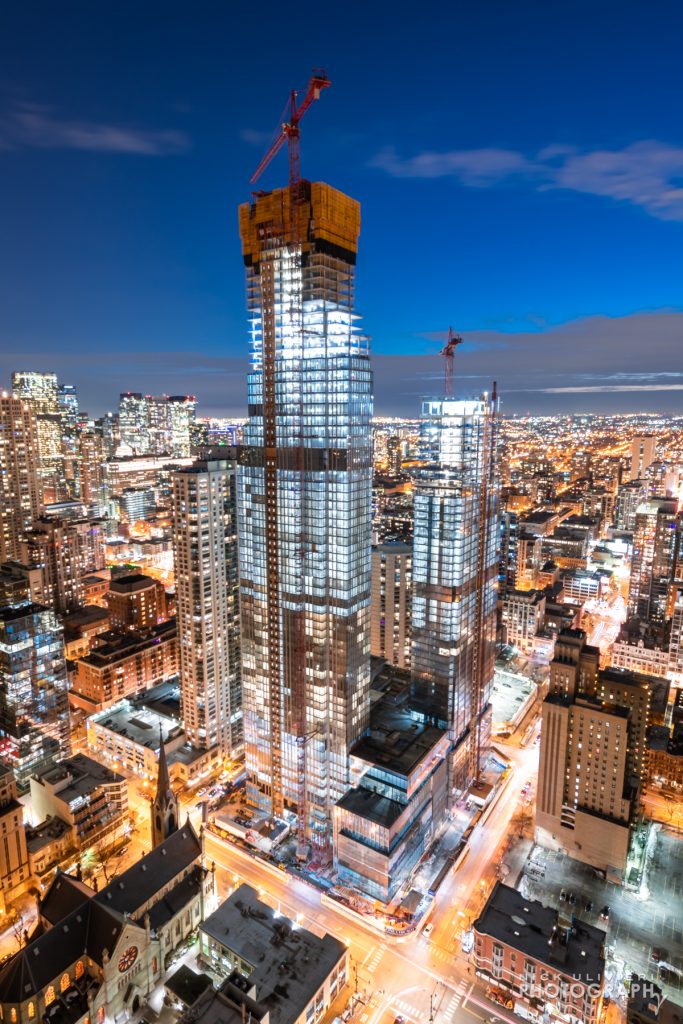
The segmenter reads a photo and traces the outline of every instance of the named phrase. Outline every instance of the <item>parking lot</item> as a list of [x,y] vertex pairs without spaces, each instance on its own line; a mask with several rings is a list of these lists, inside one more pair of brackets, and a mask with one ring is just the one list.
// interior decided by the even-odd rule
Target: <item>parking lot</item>
[[[563,855],[535,847],[532,853],[532,861],[545,867],[545,877],[538,877],[538,871],[527,870],[525,874],[529,895],[606,930],[606,944],[612,957],[623,960],[625,977],[634,972],[658,982],[668,996],[679,1001],[683,992],[683,841],[672,832],[663,829],[659,832],[648,879],[649,898],[642,900],[637,895],[601,878],[590,868]],[[559,900],[562,889],[576,896],[575,905]],[[607,922],[600,919],[600,909],[609,905],[609,918]],[[658,952],[662,967],[652,960],[653,948]],[[594,904],[591,913],[584,910],[587,900]]]

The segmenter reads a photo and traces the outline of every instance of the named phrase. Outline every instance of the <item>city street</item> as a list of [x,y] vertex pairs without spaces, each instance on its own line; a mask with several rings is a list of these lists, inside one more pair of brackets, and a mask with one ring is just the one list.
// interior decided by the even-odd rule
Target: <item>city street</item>
[[206,832],[206,860],[216,862],[220,901],[242,880],[257,888],[265,900],[318,934],[330,932],[347,943],[352,957],[351,986],[367,1001],[354,1017],[362,1024],[387,1024],[398,1015],[417,1023],[430,1019],[430,1005],[436,1023],[453,1024],[491,1015],[511,1022],[516,1019],[485,999],[481,985],[473,986],[473,970],[462,948],[462,934],[471,924],[495,880],[495,866],[509,831],[510,820],[523,803],[520,791],[526,780],[535,780],[539,750],[535,745],[525,748],[509,744],[496,744],[513,766],[511,777],[485,823],[475,829],[470,842],[470,851],[462,865],[443,882],[436,899],[436,906],[429,919],[433,926],[429,940],[416,933],[403,940],[386,940],[359,916],[352,919],[321,902],[319,889],[257,860],[247,853],[210,832]]

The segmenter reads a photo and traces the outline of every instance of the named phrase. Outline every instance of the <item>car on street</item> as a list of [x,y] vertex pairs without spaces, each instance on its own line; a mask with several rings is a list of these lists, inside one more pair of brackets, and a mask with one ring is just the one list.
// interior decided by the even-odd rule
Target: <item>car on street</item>
[[429,922],[424,928],[422,933],[424,937],[428,939],[432,932],[434,927],[433,923]]
[[600,912],[600,918],[603,920],[608,920],[609,916],[610,909],[608,905],[604,905]]
[[657,963],[661,961],[667,961],[669,956],[668,951],[660,947],[653,946],[651,951],[651,955],[650,957],[651,961]]
[[570,892],[568,897],[568,901],[571,905],[575,905],[577,900],[576,894],[574,892]]
[[563,888],[560,893],[559,898],[561,902],[565,902],[567,898],[567,893],[566,889]]
[[589,900],[585,900],[584,906],[584,910],[589,913],[593,910],[593,901]]

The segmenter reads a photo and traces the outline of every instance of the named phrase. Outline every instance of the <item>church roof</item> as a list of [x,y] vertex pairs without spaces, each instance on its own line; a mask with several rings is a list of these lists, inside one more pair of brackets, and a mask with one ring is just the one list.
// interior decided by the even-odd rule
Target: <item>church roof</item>
[[87,956],[101,966],[104,950],[113,951],[125,922],[122,914],[110,910],[91,900],[75,910],[55,926],[45,931],[16,954],[0,971],[0,1002],[22,1002],[40,991],[82,956]]
[[56,924],[89,899],[95,894],[93,889],[81,880],[67,873],[58,871],[40,902],[40,914],[51,926]]
[[189,821],[126,871],[118,876],[94,897],[96,901],[121,912],[135,917],[156,894],[183,871],[200,859],[202,851],[201,842]]
[[[200,839],[189,822],[98,893],[82,893],[89,888],[67,874],[58,875],[46,894],[41,910],[47,909],[46,920],[54,920],[54,925],[33,938],[0,969],[0,1002],[22,1002],[41,991],[82,956],[87,956],[100,966],[105,948],[111,955],[126,922],[126,915],[134,918],[171,881],[198,861],[202,852]],[[184,879],[158,904],[158,925],[175,915],[169,913],[183,894],[189,900],[199,874],[191,872],[189,881]],[[57,915],[79,899],[79,903],[60,919]],[[152,905],[151,914],[157,909]]]

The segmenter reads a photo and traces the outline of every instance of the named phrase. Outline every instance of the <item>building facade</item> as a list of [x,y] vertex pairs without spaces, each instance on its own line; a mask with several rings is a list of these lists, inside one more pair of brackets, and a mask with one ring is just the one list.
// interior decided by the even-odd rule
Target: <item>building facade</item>
[[60,404],[59,385],[56,373],[29,371],[15,371],[12,377],[12,389],[15,397],[30,406],[35,416],[37,444],[37,469],[43,498],[46,503],[58,501],[67,495],[63,438],[63,411]]
[[371,652],[373,656],[381,657],[398,668],[410,669],[411,660],[412,632],[412,545],[399,542],[390,542],[372,547],[371,633]]
[[25,604],[0,610],[0,759],[13,770],[19,786],[26,789],[31,775],[68,756],[71,748],[67,674],[64,656],[63,630],[52,610],[35,604]]
[[115,629],[143,629],[158,624],[166,618],[166,607],[165,590],[162,583],[158,580],[140,573],[134,573],[111,580],[106,598],[111,626]]
[[559,634],[551,670],[549,693],[542,706],[542,723],[536,813],[536,839],[544,847],[560,850],[604,873],[609,879],[622,880],[626,868],[639,789],[645,774],[646,737],[650,722],[651,688],[647,679],[614,669],[597,673],[596,650],[585,645],[585,635],[578,629]]
[[75,706],[81,707],[89,713],[95,712],[139,691],[148,689],[176,675],[178,671],[178,639],[175,618],[143,631],[109,632],[100,634],[89,654],[77,662],[70,699]]
[[529,653],[533,650],[535,637],[541,631],[544,622],[546,598],[542,592],[535,590],[521,591],[509,589],[501,602],[501,615],[505,642],[516,647],[524,653]]
[[40,514],[42,503],[40,481],[37,469],[38,461],[38,443],[36,422],[30,404],[17,398],[0,395],[0,563],[21,558],[22,544],[27,529]]
[[93,848],[105,849],[124,837],[124,830],[128,822],[128,793],[127,782],[123,776],[84,754],[77,754],[44,771],[32,776],[30,781],[32,809],[40,822],[48,818],[57,818],[66,823],[70,829],[72,845],[80,852]]
[[0,911],[4,913],[11,910],[13,902],[28,886],[31,874],[23,816],[24,808],[17,798],[18,794],[16,782],[12,770],[0,763]]
[[240,644],[239,587],[237,548],[236,473],[234,450],[225,449],[226,458],[197,462],[173,477],[173,538],[183,720],[188,737],[199,748],[219,748],[222,758],[233,758],[241,751],[243,743]]
[[496,882],[484,910],[473,924],[475,973],[489,984],[487,995],[524,1019],[534,1022],[558,1021],[567,1024],[596,1024],[600,1018],[604,981],[604,931],[578,920],[563,920],[558,911],[523,896],[513,888]]
[[84,605],[84,580],[89,574],[103,569],[105,564],[104,543],[105,537],[103,521],[99,519],[43,517],[34,522],[26,532],[22,550],[22,560],[25,565],[39,571],[38,586],[32,593],[33,601],[53,607],[57,612],[64,613]]
[[252,355],[248,407],[239,473],[239,534],[244,726],[249,799],[267,813],[296,812],[301,856],[303,837],[328,850],[333,806],[348,788],[348,750],[367,727],[369,710],[371,490],[372,486],[372,385],[368,339],[358,332],[354,310],[354,277],[360,221],[359,204],[326,184],[302,182],[296,195],[288,189],[278,189],[240,207],[240,228],[246,272]]
[[496,470],[496,433],[495,402],[486,397],[476,401],[432,400],[423,401],[421,439],[423,466],[416,472],[414,496],[413,581],[413,647],[412,654],[413,698],[425,717],[446,725],[454,745],[452,782],[455,789],[464,790],[479,774],[481,759],[490,739],[490,698],[493,684],[498,576],[498,482]]
[[669,588],[673,579],[677,544],[677,534],[680,528],[676,500],[662,498],[652,498],[640,504],[636,510],[631,573],[628,600],[628,615],[659,625],[665,621],[669,596]]

